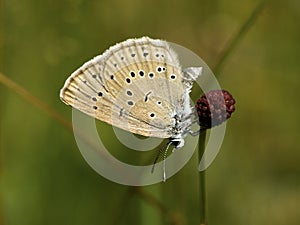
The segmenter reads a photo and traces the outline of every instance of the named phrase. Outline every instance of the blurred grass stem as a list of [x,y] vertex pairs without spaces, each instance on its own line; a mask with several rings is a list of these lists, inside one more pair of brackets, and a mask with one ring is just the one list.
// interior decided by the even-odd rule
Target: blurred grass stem
[[261,13],[267,0],[261,0],[256,6],[250,15],[245,21],[238,31],[233,35],[231,39],[226,42],[224,47],[222,49],[218,55],[218,58],[216,63],[214,67],[213,65],[213,70],[216,75],[219,76],[220,71],[222,70],[223,66],[227,59],[236,48],[238,44],[242,39],[255,22],[257,18]]
[[9,88],[14,91],[30,103],[40,109],[51,117],[57,121],[66,128],[71,131],[72,131],[72,126],[70,122],[62,117],[59,113],[47,104],[33,95],[28,91],[18,84],[16,83],[0,72],[0,83],[1,83]]

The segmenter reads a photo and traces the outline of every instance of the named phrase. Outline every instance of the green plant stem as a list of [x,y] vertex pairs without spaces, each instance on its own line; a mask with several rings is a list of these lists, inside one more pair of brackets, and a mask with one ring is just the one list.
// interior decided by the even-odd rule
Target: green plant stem
[[[235,49],[238,45],[238,44],[252,26],[263,9],[266,2],[266,0],[261,0],[257,5],[245,22],[232,38],[227,42],[220,53],[216,63],[213,67],[213,70],[215,74],[219,75],[225,62],[230,55]],[[199,210],[200,218],[200,225],[207,225],[206,206],[206,201],[205,178],[205,170],[199,172],[199,196],[200,206]],[[199,135],[198,150],[198,155],[199,165],[202,157],[204,153],[205,149],[206,130],[202,130]]]
[[219,74],[222,69],[224,64],[227,59],[236,48],[238,44],[242,39],[255,22],[258,17],[261,13],[264,7],[267,0],[261,0],[256,6],[250,15],[245,21],[238,31],[228,40],[223,48],[219,54],[219,56],[216,62],[215,66],[213,66],[213,70],[215,74],[219,75]]
[[[200,225],[207,225],[206,208],[206,199],[205,180],[205,170],[199,172],[199,189],[200,211]],[[198,166],[204,153],[205,149],[206,130],[202,130],[199,135],[198,150],[198,162],[199,160]]]

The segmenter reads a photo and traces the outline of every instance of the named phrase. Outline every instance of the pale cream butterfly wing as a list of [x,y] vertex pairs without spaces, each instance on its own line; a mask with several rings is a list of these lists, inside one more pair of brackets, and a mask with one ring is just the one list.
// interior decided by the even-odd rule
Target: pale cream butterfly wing
[[170,48],[168,43],[164,41],[151,39],[147,37],[136,39],[129,39],[110,48],[105,52],[89,61],[82,66],[69,77],[61,91],[60,96],[63,102],[95,118],[136,134],[155,137],[164,138],[183,139],[183,132],[191,123],[190,119],[191,109],[189,99],[189,93],[192,85],[192,81],[199,75],[193,77],[183,72],[179,63],[175,52]]

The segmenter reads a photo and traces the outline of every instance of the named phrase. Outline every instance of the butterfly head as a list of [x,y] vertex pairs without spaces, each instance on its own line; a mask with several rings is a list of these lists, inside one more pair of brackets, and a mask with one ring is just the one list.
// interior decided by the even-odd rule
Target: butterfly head
[[170,143],[177,149],[178,149],[184,146],[184,142],[185,143],[183,138],[170,138]]

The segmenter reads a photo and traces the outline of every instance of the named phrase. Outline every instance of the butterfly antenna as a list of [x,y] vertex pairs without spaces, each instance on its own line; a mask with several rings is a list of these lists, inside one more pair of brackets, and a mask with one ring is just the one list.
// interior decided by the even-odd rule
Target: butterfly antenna
[[157,162],[157,161],[162,153],[163,152],[163,148],[160,148],[158,152],[157,153],[156,157],[153,163],[152,170],[151,168],[151,173],[155,172],[154,171],[155,166]]
[[163,153],[163,180],[165,183],[166,179],[166,165],[165,160],[166,162],[167,153],[169,148],[172,143],[173,142],[168,142],[168,143],[165,149],[163,148],[162,148],[159,150],[157,155],[154,161],[151,171],[152,174],[154,171],[155,166],[157,161],[162,153]]
[[163,180],[165,183],[166,179],[166,160],[167,154],[169,147],[172,143],[173,142],[169,142],[164,152],[163,159]]

